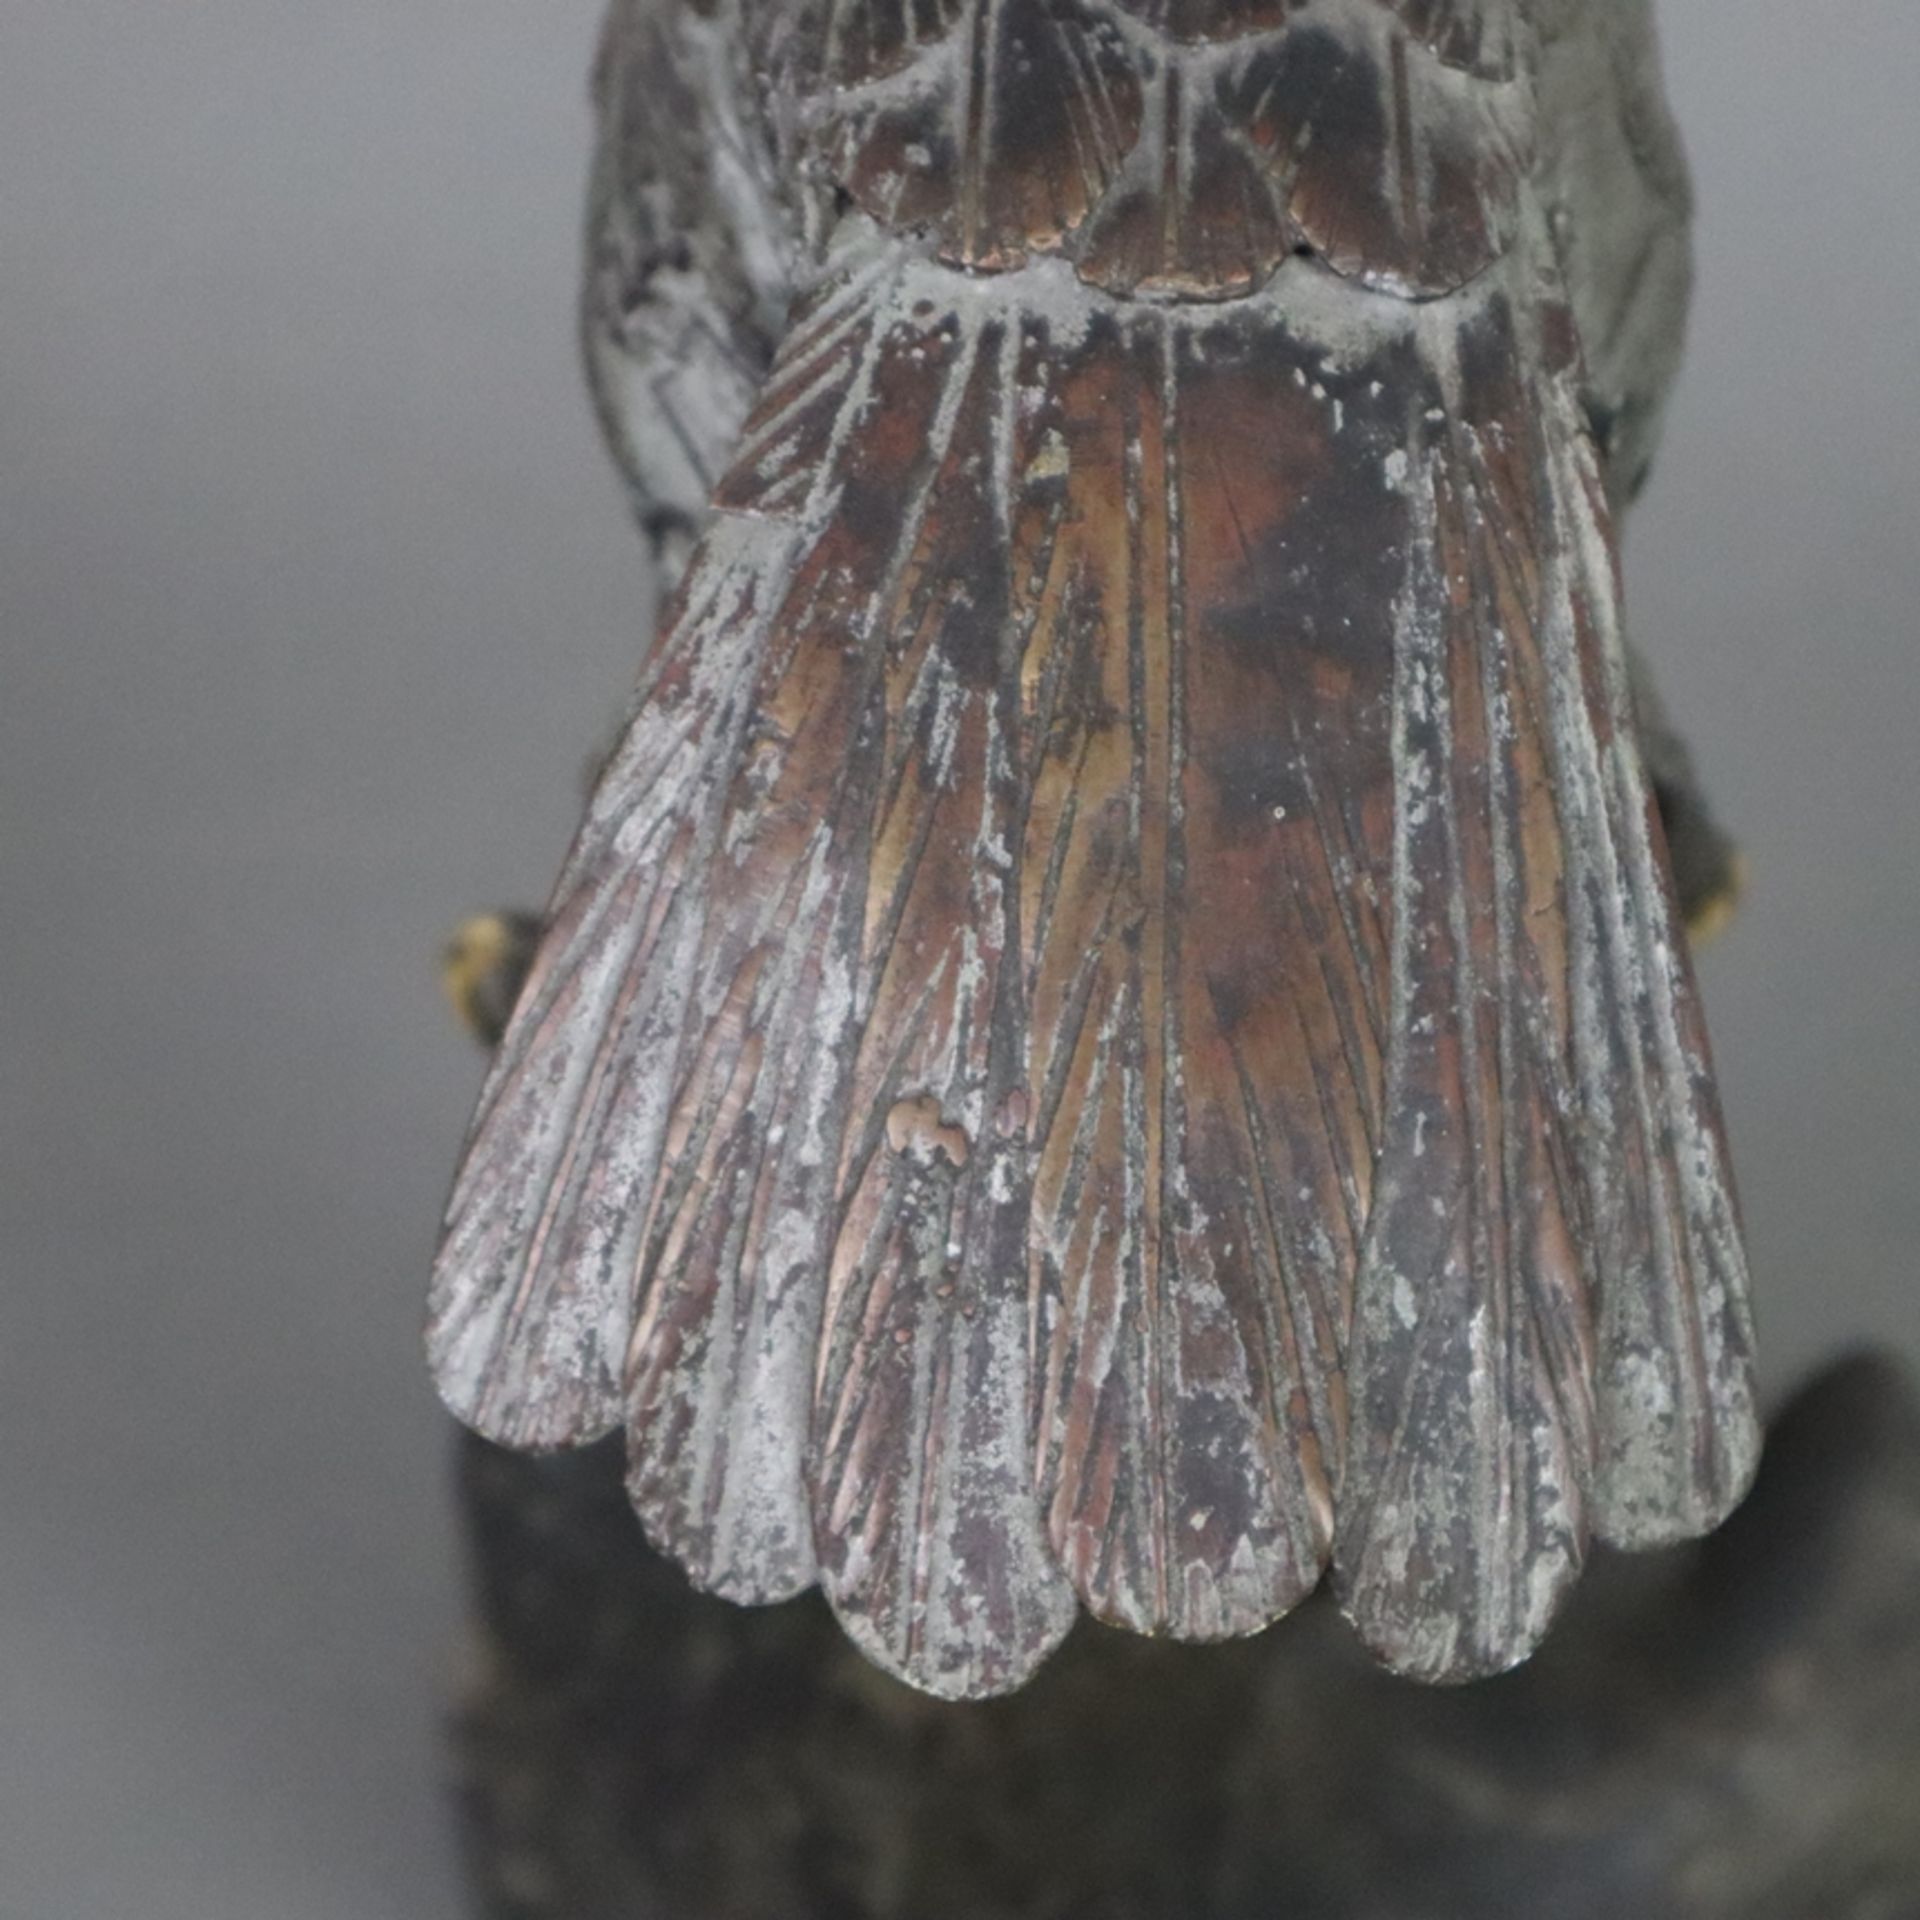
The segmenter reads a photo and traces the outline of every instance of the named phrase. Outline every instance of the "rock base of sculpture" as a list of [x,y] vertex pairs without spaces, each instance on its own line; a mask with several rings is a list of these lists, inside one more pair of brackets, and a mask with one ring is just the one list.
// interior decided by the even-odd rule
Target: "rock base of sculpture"
[[1377,1672],[1330,1608],[1317,1602],[1257,1639],[1204,1649],[1150,1643],[1084,1623],[1029,1689],[997,1702],[957,1707],[917,1695],[869,1666],[836,1629],[819,1597],[754,1612],[699,1594],[644,1545],[622,1491],[619,1444],[538,1460],[463,1440],[459,1467],[478,1597],[478,1668],[453,1736],[475,1911],[494,1920],[908,1920],[1543,1920],[1905,1920],[1920,1913],[1920,1402],[1896,1368],[1870,1358],[1840,1364],[1795,1398],[1775,1423],[1758,1488],[1723,1531],[1698,1545],[1640,1559],[1603,1555],[1542,1653],[1517,1673],[1459,1690],[1432,1690]]

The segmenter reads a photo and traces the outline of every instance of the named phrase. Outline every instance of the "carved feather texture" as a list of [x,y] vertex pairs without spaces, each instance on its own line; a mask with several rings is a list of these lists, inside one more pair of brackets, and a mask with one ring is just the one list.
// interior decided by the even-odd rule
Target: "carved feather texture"
[[[857,203],[884,225],[922,229],[948,261],[998,271],[1036,254],[1063,253],[1107,289],[1224,298],[1258,285],[1292,246],[1316,249],[1342,274],[1416,296],[1447,292],[1482,272],[1510,241],[1528,157],[1530,93],[1510,67],[1515,28],[1511,0],[1355,0],[1312,7],[1262,0],[1245,11],[1210,0],[1145,0],[1120,15],[1083,0],[959,0],[947,33],[919,44],[911,64],[890,86],[835,87],[867,69],[800,59],[786,80],[804,98],[823,163]],[[829,48],[877,44],[878,1],[833,12]]]
[[[511,1445],[568,1445],[626,1422],[634,1502],[652,1538],[716,1592],[769,1601],[818,1581],[864,1648],[920,1687],[970,1697],[1019,1685],[1085,1608],[1131,1629],[1205,1640],[1259,1629],[1331,1574],[1358,1631],[1396,1668],[1446,1680],[1511,1666],[1543,1633],[1594,1535],[1636,1545],[1703,1530],[1744,1490],[1756,1449],[1743,1259],[1703,1033],[1632,726],[1610,524],[1579,397],[1580,351],[1525,177],[1494,5],[1317,8],[1277,31],[1188,32],[1199,16],[1004,1],[903,14],[844,4],[826,42],[835,73],[893,75],[871,98],[835,93],[809,136],[896,236],[853,217],[781,349],[557,891],[548,938],[490,1077],[449,1214],[430,1337],[441,1390],[464,1419]],[[1080,76],[1068,169],[1021,170],[999,138],[934,170],[953,192],[916,202],[874,168],[889,113],[992,131],[1007,44],[1042,66],[1041,41]],[[1372,100],[1421,119],[1398,198],[1366,155]],[[1128,201],[1137,118],[1167,189]],[[968,61],[960,121],[919,69]],[[1147,61],[1141,22],[1213,47]],[[1225,194],[1249,211],[1223,228],[1189,216]],[[1474,156],[1457,193],[1439,156],[1457,138]]]

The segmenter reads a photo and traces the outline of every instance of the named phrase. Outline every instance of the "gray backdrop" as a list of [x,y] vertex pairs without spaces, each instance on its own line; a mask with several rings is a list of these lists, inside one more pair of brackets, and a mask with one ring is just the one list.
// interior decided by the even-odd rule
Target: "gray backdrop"
[[[446,1436],[415,1350],[423,1267],[479,1064],[436,998],[435,947],[466,909],[542,897],[573,821],[580,763],[607,726],[640,651],[645,572],[579,394],[569,312],[594,0],[6,0],[0,31],[0,882],[0,1209],[0,1910],[9,1920],[434,1919],[457,1912],[434,1740],[436,1701],[457,1666],[457,1571],[445,1497]],[[1920,425],[1920,18],[1908,0],[1669,0],[1670,73],[1703,190],[1703,277],[1692,358],[1664,464],[1629,545],[1633,614],[1757,874],[1750,909],[1706,967],[1777,1389],[1832,1349],[1871,1338],[1920,1354],[1909,1252],[1919,1214],[1920,1027],[1915,1018]]]

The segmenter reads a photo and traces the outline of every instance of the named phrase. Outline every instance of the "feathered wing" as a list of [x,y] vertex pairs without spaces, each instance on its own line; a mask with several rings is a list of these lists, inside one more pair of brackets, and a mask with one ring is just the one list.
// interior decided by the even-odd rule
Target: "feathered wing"
[[[1366,28],[1404,116],[1431,94],[1433,142],[1486,157],[1459,214],[1432,224],[1452,162],[1421,160],[1383,197],[1360,162],[1330,169],[1342,125],[1302,134],[1326,37],[1315,24],[1220,71],[1235,199],[1272,154],[1296,171],[1219,267],[1232,284],[1270,272],[1273,234],[1306,233],[1320,251],[1222,304],[1129,300],[1134,282],[1179,287],[1178,246],[1091,213],[1099,177],[1128,205],[1120,135],[1143,116],[1186,126],[1170,78],[1087,80],[1079,187],[1037,168],[1020,219],[967,196],[931,229],[980,265],[1078,220],[1086,257],[964,274],[849,222],[845,264],[801,309],[715,500],[715,515],[559,886],[547,941],[489,1080],[450,1211],[430,1335],[443,1393],[464,1419],[510,1444],[561,1445],[627,1424],[633,1498],[652,1538],[720,1593],[770,1601],[818,1580],[864,1647],[921,1687],[966,1696],[1018,1685],[1085,1607],[1130,1628],[1201,1639],[1255,1630],[1310,1591],[1326,1567],[1368,1644],[1402,1670],[1448,1679],[1508,1666],[1537,1641],[1594,1533],[1634,1545],[1702,1530],[1740,1495],[1755,1452],[1744,1272],[1705,1046],[1628,708],[1610,530],[1578,394],[1578,348],[1498,110],[1470,106],[1506,57],[1500,5],[1405,5],[1427,53]],[[995,13],[1010,55],[956,2],[980,75],[1011,75],[976,119],[996,127],[1034,46],[1097,78],[1120,45],[1089,11]],[[879,109],[836,145],[859,192],[901,191]],[[912,60],[912,33],[848,0],[840,58]]]

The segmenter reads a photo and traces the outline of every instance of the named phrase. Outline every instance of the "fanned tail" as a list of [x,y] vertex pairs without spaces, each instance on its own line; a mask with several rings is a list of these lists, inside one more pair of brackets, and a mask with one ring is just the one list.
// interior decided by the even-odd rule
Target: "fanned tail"
[[764,1601],[818,1581],[872,1655],[924,1688],[970,1696],[1018,1685],[1086,1607],[1125,1626],[1199,1639],[1255,1630],[1311,1591],[1329,1562],[1361,1633],[1395,1666],[1440,1679],[1511,1665],[1539,1638],[1593,1531],[1635,1544],[1699,1530],[1739,1497],[1754,1446],[1744,1279],[1704,1045],[1627,710],[1609,532],[1577,402],[1570,328],[1516,267],[1420,308],[1291,262],[1262,295],[1213,309],[1150,308],[1095,293],[1054,262],[979,279],[878,247],[802,311],[751,422],[635,712],[563,877],[545,947],[491,1077],[450,1213],[431,1338],[442,1391],[464,1419],[513,1444],[568,1444],[627,1421],[633,1498],[652,1537],[715,1590]]

